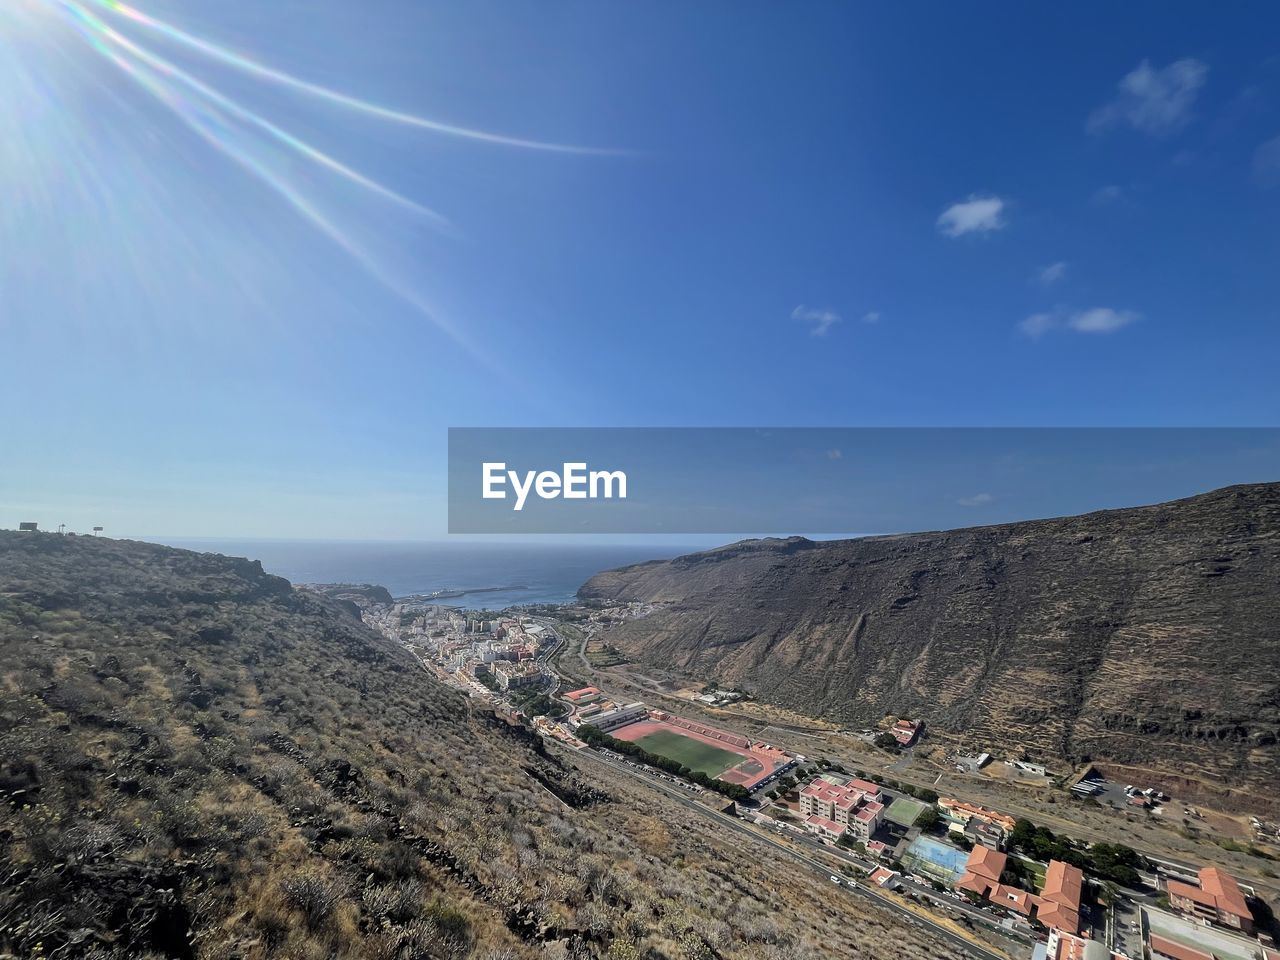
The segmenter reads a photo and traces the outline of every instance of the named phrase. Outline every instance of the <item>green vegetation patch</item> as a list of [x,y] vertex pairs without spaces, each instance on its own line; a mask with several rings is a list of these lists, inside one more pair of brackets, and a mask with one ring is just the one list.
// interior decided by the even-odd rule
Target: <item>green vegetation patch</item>
[[1030,821],[1021,818],[1016,823],[1009,839],[1011,847],[1033,860],[1044,862],[1055,859],[1063,861],[1101,878],[1132,888],[1140,884],[1139,870],[1149,868],[1146,859],[1128,846],[1102,842],[1088,846],[1055,834],[1046,827],[1039,827]]
[[666,757],[694,771],[700,772],[715,778],[743,761],[744,757],[736,753],[715,747],[671,731],[661,730],[641,738],[635,742],[647,752]]
[[884,814],[887,819],[908,828],[912,826],[923,811],[928,805],[920,801],[898,796],[889,806]]

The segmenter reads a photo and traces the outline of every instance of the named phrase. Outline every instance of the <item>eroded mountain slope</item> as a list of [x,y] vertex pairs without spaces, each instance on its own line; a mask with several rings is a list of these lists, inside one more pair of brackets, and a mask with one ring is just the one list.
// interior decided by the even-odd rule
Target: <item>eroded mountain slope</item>
[[896,712],[925,717],[932,726],[989,749],[1028,752],[1046,759],[1097,759],[1150,766],[1184,787],[1225,793],[1252,806],[1271,806],[1280,776],[1280,484],[1234,487],[1167,504],[1065,518],[950,531],[820,543],[800,539],[745,542],[711,552],[602,573],[583,586],[581,596],[656,601],[656,612],[610,631],[609,641],[637,658],[744,688],[761,698],[807,714],[862,724]]

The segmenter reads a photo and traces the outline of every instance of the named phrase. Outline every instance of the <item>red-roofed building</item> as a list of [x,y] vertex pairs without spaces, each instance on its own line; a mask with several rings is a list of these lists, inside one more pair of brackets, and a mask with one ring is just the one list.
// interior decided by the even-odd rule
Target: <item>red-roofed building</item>
[[1127,955],[1109,950],[1103,943],[1054,929],[1050,932],[1046,947],[1046,960],[1132,960]]
[[1153,960],[1217,960],[1213,954],[1177,942],[1156,934],[1152,933],[1149,940]]
[[878,784],[862,779],[855,779],[850,782],[848,786],[854,789],[861,791],[869,799],[878,802],[883,802],[882,789]]
[[937,801],[938,810],[948,822],[951,830],[959,832],[974,818],[997,825],[1007,833],[1012,833],[1016,822],[1014,818],[990,809],[956,799],[943,797]]
[[959,889],[970,892],[981,898],[988,898],[996,891],[1007,860],[1006,855],[989,847],[978,845],[971,851],[963,874],[955,886]]
[[899,874],[895,871],[890,870],[884,867],[880,867],[869,873],[869,880],[874,883],[883,888],[892,889],[900,885],[899,880]]
[[831,840],[838,840],[845,832],[845,826],[815,814],[806,818],[806,828],[824,838]]
[[1044,885],[1039,896],[1037,919],[1047,927],[1059,929],[1072,934],[1080,933],[1080,915],[1084,876],[1080,869],[1061,861],[1053,860],[1048,865]]
[[906,719],[899,719],[890,732],[901,747],[906,747],[913,743],[923,723]]
[[987,900],[992,905],[1039,921],[1047,927],[1071,934],[1079,933],[1083,878],[1081,870],[1060,861],[1051,861],[1047,869],[1044,887],[1039,896],[999,882],[1007,861],[1007,855],[984,845],[976,845],[970,853],[964,873],[956,884],[957,889],[969,892]]
[[1199,872],[1199,887],[1174,880],[1167,881],[1166,888],[1172,908],[1185,915],[1203,921],[1207,921],[1248,934],[1253,932],[1254,920],[1238,884],[1234,877],[1217,867],[1207,866]]
[[[818,777],[800,791],[800,809],[808,824],[815,818],[833,822],[842,829],[837,838],[847,833],[858,842],[867,843],[882,821],[883,805],[868,798],[866,792],[853,784],[842,785]],[[826,833],[823,829],[811,827],[813,831],[821,834]]]
[[998,884],[994,891],[990,894],[989,898],[992,905],[1013,911],[1029,918],[1038,904],[1038,899],[1032,894],[1022,889],[1002,884]]
[[590,703],[601,698],[601,690],[592,686],[590,686],[569,692],[563,695],[565,700],[576,705]]

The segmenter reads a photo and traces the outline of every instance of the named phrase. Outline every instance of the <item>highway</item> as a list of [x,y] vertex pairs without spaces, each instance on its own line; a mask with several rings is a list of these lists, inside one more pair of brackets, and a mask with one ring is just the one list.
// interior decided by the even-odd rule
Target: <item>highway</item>
[[[769,847],[821,875],[823,882],[829,882],[835,868],[804,853],[733,817],[707,807],[686,793],[645,774],[625,763],[613,760],[594,750],[575,750],[548,738],[546,742],[574,756],[589,759],[636,778],[687,808],[727,829],[746,837],[758,844]],[[955,947],[983,960],[1007,960],[1005,955],[986,948],[958,935],[950,929],[909,909],[886,896],[880,896],[858,885],[842,880],[840,885],[854,895],[859,896],[901,916],[910,924],[926,929]]]

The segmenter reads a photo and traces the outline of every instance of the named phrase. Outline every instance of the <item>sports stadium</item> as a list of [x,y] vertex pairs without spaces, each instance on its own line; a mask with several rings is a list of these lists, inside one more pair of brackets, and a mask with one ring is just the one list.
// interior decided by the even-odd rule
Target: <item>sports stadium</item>
[[650,753],[665,757],[715,779],[753,789],[783,772],[793,764],[793,757],[767,744],[657,710],[650,710],[646,717],[609,731],[611,737],[635,743]]

